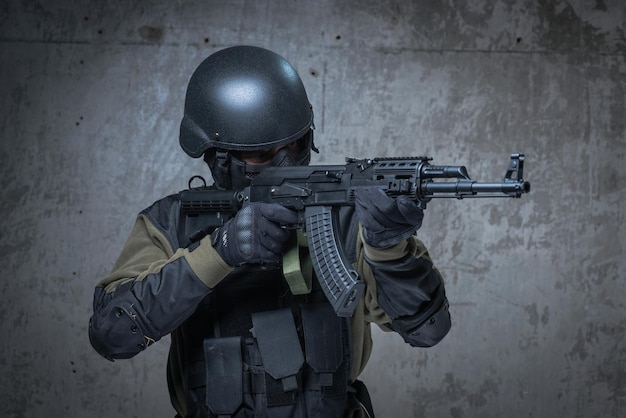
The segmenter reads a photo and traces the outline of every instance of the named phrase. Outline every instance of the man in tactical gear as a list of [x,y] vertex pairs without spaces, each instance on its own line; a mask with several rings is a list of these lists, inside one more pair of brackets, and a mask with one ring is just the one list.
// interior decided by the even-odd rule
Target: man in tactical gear
[[[370,323],[375,323],[384,330],[397,332],[412,346],[427,347],[438,343],[451,327],[443,281],[422,242],[414,235],[422,224],[423,213],[410,198],[391,199],[377,189],[364,189],[356,194],[356,206],[341,208],[338,236],[366,289],[351,318],[337,317],[316,281],[308,294],[298,295],[291,293],[279,265],[292,232],[284,226],[296,223],[297,213],[278,204],[246,203],[236,215],[205,236],[192,240],[180,231],[180,199],[178,193],[164,198],[142,211],[111,273],[96,285],[89,334],[92,346],[109,360],[131,358],[168,333],[172,335],[168,366],[168,386],[177,417],[360,417],[373,416],[365,386],[358,379],[371,353]],[[294,68],[279,55],[259,47],[240,46],[223,49],[202,62],[189,81],[180,133],[180,145],[191,158],[205,157],[215,182],[212,188],[237,191],[249,184],[251,178],[269,166],[307,165],[313,149],[313,112],[301,80]]]

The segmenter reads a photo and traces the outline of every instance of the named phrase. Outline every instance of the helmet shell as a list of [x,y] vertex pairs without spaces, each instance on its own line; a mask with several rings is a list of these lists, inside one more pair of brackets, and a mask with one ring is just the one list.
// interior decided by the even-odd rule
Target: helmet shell
[[204,60],[193,73],[187,88],[184,113],[180,129],[180,145],[187,154],[195,158],[200,157],[209,148],[228,150],[253,150],[271,148],[297,140],[311,129],[313,121],[313,112],[301,79],[295,69],[282,56],[263,48],[251,46],[235,46],[218,51]]

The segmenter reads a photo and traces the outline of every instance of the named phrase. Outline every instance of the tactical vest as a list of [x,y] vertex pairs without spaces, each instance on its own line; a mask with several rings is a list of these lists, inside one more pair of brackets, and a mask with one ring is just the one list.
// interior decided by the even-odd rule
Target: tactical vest
[[[311,294],[293,296],[279,267],[244,266],[234,269],[200,304],[194,314],[181,325],[178,332],[184,352],[185,390],[187,417],[318,417],[343,417],[348,410],[358,409],[358,404],[354,405],[353,389],[348,383],[351,367],[351,342],[350,319],[337,317],[314,277]],[[354,251],[356,235],[356,222],[347,222],[348,228],[343,231],[344,248]],[[346,212],[342,218],[350,220],[351,214]]]

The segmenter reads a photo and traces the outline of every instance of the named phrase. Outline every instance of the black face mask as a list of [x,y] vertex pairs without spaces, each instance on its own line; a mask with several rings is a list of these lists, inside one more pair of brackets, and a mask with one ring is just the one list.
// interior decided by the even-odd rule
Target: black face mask
[[274,156],[270,162],[266,164],[256,165],[248,164],[227,151],[215,150],[213,152],[209,151],[205,154],[205,159],[211,170],[215,183],[219,189],[225,189],[240,190],[249,185],[252,178],[260,173],[266,168],[270,166],[280,167],[309,165],[310,160],[311,150],[318,152],[317,148],[313,145],[313,137],[312,130],[305,138],[301,139],[305,142],[301,151],[297,154],[292,153],[286,148],[280,149]]

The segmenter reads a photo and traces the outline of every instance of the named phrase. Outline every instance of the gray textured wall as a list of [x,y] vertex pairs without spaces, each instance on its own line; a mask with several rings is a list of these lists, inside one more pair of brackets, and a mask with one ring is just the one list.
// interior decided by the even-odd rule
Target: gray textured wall
[[86,331],[93,286],[112,266],[137,212],[157,198],[184,188],[189,175],[207,172],[201,162],[189,159],[178,147],[177,134],[186,83],[193,69],[210,53],[233,44],[265,46],[287,57],[301,73],[316,112],[318,146],[322,151],[313,163],[341,163],[344,157],[430,155],[440,164],[466,164],[476,180],[490,181],[502,178],[510,152],[525,152],[532,193],[522,199],[433,201],[420,234],[446,278],[454,321],[452,332],[439,346],[413,350],[394,335],[375,332],[376,347],[365,375],[380,417],[618,417],[626,414],[625,273],[625,190],[626,8],[621,0],[428,2],[395,0],[171,1],[4,0],[0,5],[0,183],[0,261],[3,271],[0,287],[0,417],[172,417],[166,393],[164,366],[168,344],[167,338],[132,360],[111,363],[97,356],[88,343]]

